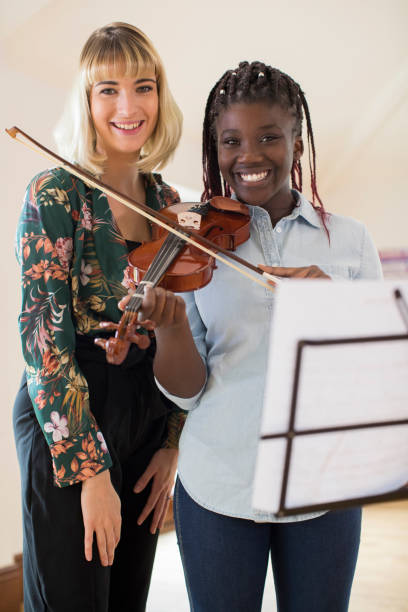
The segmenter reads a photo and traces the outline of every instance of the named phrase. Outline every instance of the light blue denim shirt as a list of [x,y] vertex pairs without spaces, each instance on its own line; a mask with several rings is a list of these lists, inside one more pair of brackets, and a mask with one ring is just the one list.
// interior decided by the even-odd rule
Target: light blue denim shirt
[[[260,521],[278,521],[274,515],[254,511],[251,506],[252,490],[265,382],[269,332],[274,304],[274,293],[245,278],[224,264],[218,263],[211,282],[204,288],[182,295],[186,302],[189,321],[197,347],[207,367],[207,381],[201,392],[195,397],[186,399],[175,397],[165,392],[180,408],[190,411],[180,439],[179,477],[190,496],[201,506],[221,514]],[[251,238],[237,249],[237,255],[252,263],[287,267],[317,265],[334,279],[378,279],[382,277],[379,258],[372,240],[363,224],[344,216],[330,215],[328,221],[330,243],[319,216],[308,201],[299,192],[294,192],[298,204],[290,215],[284,218],[273,228],[268,214],[262,207],[251,207]],[[279,519],[287,521],[299,520],[319,514]]]

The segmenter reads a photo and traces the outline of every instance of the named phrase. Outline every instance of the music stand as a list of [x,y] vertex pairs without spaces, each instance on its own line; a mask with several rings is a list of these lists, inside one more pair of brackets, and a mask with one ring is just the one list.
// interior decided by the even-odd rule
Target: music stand
[[[402,440],[407,440],[408,418],[403,418],[378,420],[324,427],[296,427],[296,420],[298,413],[299,396],[302,385],[302,367],[304,363],[305,351],[310,352],[319,347],[361,346],[369,348],[382,343],[381,350],[384,346],[396,347],[403,343],[408,343],[408,333],[402,334],[340,338],[327,338],[316,340],[306,339],[297,341],[296,354],[290,405],[289,423],[287,429],[278,433],[263,433],[260,437],[261,441],[270,440],[281,440],[285,444],[283,469],[278,508],[275,514],[280,517],[303,514],[325,510],[330,510],[396,500],[408,499],[408,465],[404,484],[379,493],[360,496],[351,495],[341,499],[304,504],[288,503],[287,497],[293,463],[298,466],[294,460],[294,450],[299,442],[309,436],[323,436],[329,434],[334,434],[330,440],[337,440],[335,435],[344,432],[364,432],[380,428],[404,428],[399,433],[403,434]],[[401,316],[408,330],[408,307],[399,288],[395,288],[393,293]],[[361,390],[362,396],[365,390]],[[306,455],[303,449],[303,457]]]

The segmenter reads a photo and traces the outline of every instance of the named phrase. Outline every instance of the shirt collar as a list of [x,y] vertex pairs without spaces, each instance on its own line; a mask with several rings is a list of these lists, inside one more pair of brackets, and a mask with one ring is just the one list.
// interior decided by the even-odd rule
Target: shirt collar
[[319,214],[312,205],[306,198],[303,194],[293,189],[292,193],[296,201],[296,205],[291,214],[286,219],[295,219],[299,216],[302,216],[307,222],[315,227],[320,228],[322,227],[321,219]]
[[[300,216],[304,218],[308,223],[317,228],[321,228],[322,226],[320,216],[317,211],[313,208],[312,204],[307,200],[303,194],[292,188],[292,193],[296,202],[296,205],[291,214],[286,217],[286,219],[291,220],[295,220]],[[232,199],[236,200],[238,199],[234,191],[231,196]],[[259,207],[254,207],[250,206],[250,211],[254,212],[254,209]]]

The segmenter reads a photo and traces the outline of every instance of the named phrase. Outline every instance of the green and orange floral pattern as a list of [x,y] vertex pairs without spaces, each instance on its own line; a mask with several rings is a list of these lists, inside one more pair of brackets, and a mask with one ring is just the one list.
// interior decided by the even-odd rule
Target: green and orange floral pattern
[[[121,314],[116,304],[127,292],[127,246],[114,222],[105,194],[88,186],[61,168],[55,168],[37,175],[31,182],[26,193],[17,233],[16,252],[21,267],[22,305],[19,321],[29,392],[38,420],[50,447],[53,464],[55,484],[60,487],[79,482],[111,466],[112,462],[102,434],[90,410],[87,383],[79,368],[75,358],[75,334],[96,335],[102,320],[119,321]],[[163,182],[158,174],[146,176],[146,203],[156,210],[179,201],[177,192]],[[184,420],[182,413],[170,419],[169,444],[173,445]]]

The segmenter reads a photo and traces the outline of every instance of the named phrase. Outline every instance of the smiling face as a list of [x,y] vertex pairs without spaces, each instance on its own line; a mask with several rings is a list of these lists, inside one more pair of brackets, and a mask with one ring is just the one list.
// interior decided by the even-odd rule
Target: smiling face
[[133,77],[125,76],[108,78],[98,82],[93,85],[90,92],[90,106],[92,119],[97,135],[97,150],[106,154],[108,159],[128,157],[132,160],[138,159],[142,148],[154,131],[158,117],[159,101],[155,74],[148,73]]
[[288,110],[266,101],[233,103],[220,113],[216,121],[216,137],[219,168],[224,178],[235,192],[239,200],[251,205],[261,206],[270,212],[272,219],[280,218],[291,211],[293,207],[293,199],[290,188],[290,175],[293,161],[299,159],[303,151],[302,137],[296,135],[294,115]]

